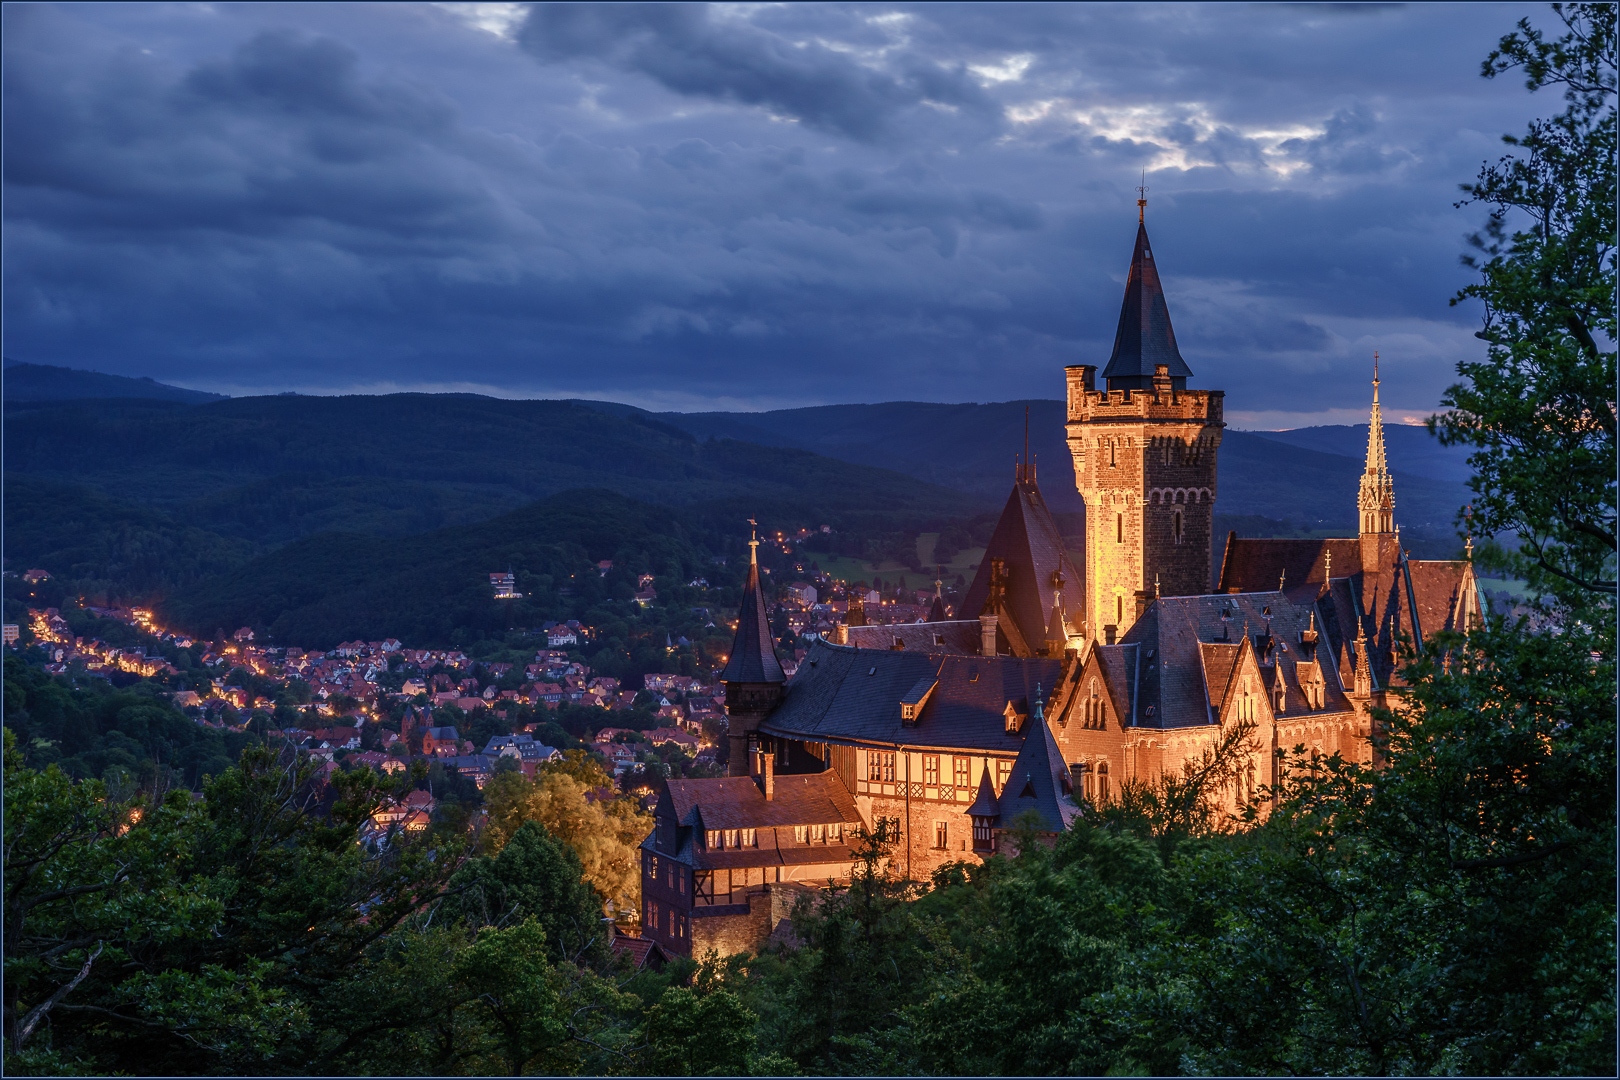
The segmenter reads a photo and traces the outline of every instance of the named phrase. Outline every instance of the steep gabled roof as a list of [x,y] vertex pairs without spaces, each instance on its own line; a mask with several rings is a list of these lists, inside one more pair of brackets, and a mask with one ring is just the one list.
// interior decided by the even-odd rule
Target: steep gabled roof
[[721,677],[724,682],[764,684],[786,682],[786,676],[777,657],[764,598],[760,586],[760,578],[757,560],[757,542],[751,541],[749,571],[739,612],[737,629],[729,659]]
[[1164,294],[1144,225],[1140,222],[1135,244],[1112,354],[1103,372],[1110,389],[1144,388],[1149,385],[1156,365],[1165,365],[1176,386],[1181,388],[1192,373],[1178,351]]
[[998,802],[999,827],[1010,827],[1021,814],[1033,810],[1040,816],[1043,832],[1059,832],[1067,828],[1081,810],[1073,797],[1072,778],[1043,714],[1041,703],[1037,699],[1034,712],[1026,726],[1025,739]]
[[1002,560],[1007,570],[1004,604],[1016,627],[1006,638],[1020,637],[1027,651],[1039,650],[1045,647],[1056,585],[1053,575],[1061,574],[1064,609],[1072,618],[1084,610],[1084,580],[1065,550],[1059,530],[1032,474],[1015,482],[971,585],[964,595],[957,614],[960,619],[975,619],[982,613],[990,595],[993,561]]
[[[905,651],[860,649],[814,641],[781,703],[760,726],[763,734],[813,741],[897,744],[1008,755],[1015,754],[1023,742],[1017,733],[1007,733],[1004,711],[1010,701],[1019,713],[1027,713],[1038,686],[1054,686],[1062,674],[1061,659],[969,656]],[[913,723],[902,720],[901,700],[924,677],[937,677],[938,684]]]

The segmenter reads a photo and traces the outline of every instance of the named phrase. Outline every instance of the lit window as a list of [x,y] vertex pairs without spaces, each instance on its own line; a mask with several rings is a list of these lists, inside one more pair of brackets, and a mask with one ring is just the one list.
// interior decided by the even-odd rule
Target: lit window
[[757,829],[740,829],[740,846],[751,848],[758,846],[757,835]]
[[723,846],[729,848],[737,848],[739,845],[739,831],[735,829],[730,829],[724,831]]

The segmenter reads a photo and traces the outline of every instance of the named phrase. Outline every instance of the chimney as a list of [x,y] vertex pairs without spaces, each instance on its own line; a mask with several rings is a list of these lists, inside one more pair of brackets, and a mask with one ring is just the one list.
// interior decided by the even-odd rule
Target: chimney
[[981,654],[985,656],[997,656],[997,634],[998,616],[993,613],[985,613],[980,615],[979,619],[981,626]]
[[762,752],[758,755],[761,761],[759,782],[766,801],[774,800],[774,753]]

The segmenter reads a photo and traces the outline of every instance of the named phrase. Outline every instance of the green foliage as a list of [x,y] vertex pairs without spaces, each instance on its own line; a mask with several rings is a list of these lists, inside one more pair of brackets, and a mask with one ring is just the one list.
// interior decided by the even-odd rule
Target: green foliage
[[585,880],[579,858],[569,847],[551,836],[537,820],[523,822],[494,857],[484,856],[469,861],[451,882],[457,906],[472,926],[503,927],[524,920],[533,921],[543,935],[552,959],[605,965],[608,955],[601,899]]
[[10,654],[5,659],[5,727],[15,733],[25,758],[37,767],[56,762],[69,776],[111,778],[113,774],[131,777],[148,788],[176,783],[195,788],[205,775],[218,775],[227,770],[243,748],[259,741],[251,734],[202,727],[184,715],[151,682],[117,690],[104,679],[87,678],[78,680],[50,675]]
[[1476,182],[1464,186],[1469,200],[1491,208],[1484,231],[1472,240],[1479,254],[1464,261],[1480,271],[1481,280],[1461,291],[1452,303],[1474,298],[1485,305],[1484,327],[1477,335],[1489,345],[1485,359],[1458,364],[1465,381],[1450,388],[1442,402],[1449,410],[1428,422],[1445,443],[1473,446],[1473,513],[1478,529],[1517,534],[1519,551],[1491,556],[1539,588],[1566,598],[1584,592],[1612,593],[1615,587],[1616,525],[1616,307],[1616,8],[1610,4],[1553,5],[1564,24],[1565,34],[1551,43],[1525,19],[1483,63],[1486,78],[1521,69],[1531,90],[1562,85],[1567,108],[1556,117],[1534,121],[1525,135],[1503,137],[1515,151],[1482,168]]
[[650,1074],[667,1076],[748,1075],[754,1046],[754,1030],[758,1018],[729,990],[714,987],[705,993],[699,988],[668,987],[646,1014],[643,1065]]

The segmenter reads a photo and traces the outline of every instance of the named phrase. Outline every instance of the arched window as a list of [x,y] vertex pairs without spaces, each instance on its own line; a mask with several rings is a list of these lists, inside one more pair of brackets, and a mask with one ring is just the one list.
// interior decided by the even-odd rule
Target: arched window
[[1109,771],[1107,762],[1098,764],[1097,771],[1097,777],[1098,795],[1097,800],[1098,804],[1107,803],[1109,796]]
[[1090,682],[1090,694],[1086,709],[1086,727],[1101,727],[1103,714],[1097,678],[1093,677]]
[[1120,595],[1116,597],[1116,624],[1123,622],[1123,596]]
[[1181,544],[1184,536],[1184,523],[1182,510],[1178,508],[1173,511],[1171,522],[1171,530],[1174,544]]

